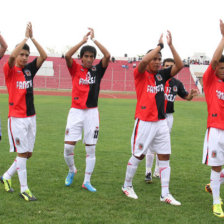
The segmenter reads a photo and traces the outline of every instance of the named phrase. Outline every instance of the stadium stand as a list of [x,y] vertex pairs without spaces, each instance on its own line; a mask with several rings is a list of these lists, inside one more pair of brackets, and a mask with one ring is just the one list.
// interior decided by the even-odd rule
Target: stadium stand
[[[71,78],[66,65],[64,58],[60,57],[47,57],[48,64],[47,62],[43,70],[42,68],[35,77],[34,88],[43,89],[71,89],[72,85]],[[111,62],[108,67],[101,83],[101,90],[116,91],[135,91],[133,73],[134,69],[139,63],[139,61],[130,61],[128,59],[124,60],[116,60],[115,62]],[[195,78],[193,77],[189,67],[185,67],[177,74],[176,78],[181,80],[184,84],[188,92],[192,88],[197,88],[195,84]],[[1,61],[0,66],[0,87],[5,87],[5,81],[3,73],[3,67],[4,63],[8,60],[9,55],[5,55]],[[31,55],[29,61],[31,61],[36,57]],[[95,59],[95,64],[99,62],[99,59]],[[78,63],[82,63],[80,59],[77,59]],[[51,66],[48,69],[46,66]]]

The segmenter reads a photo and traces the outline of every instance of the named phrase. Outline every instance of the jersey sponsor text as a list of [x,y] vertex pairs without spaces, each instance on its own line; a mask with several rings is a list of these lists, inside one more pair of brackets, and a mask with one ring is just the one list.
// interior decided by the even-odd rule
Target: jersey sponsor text
[[147,88],[147,92],[154,93],[163,92],[164,91],[164,87],[163,84],[159,84],[161,85],[154,86],[148,85]]
[[33,86],[32,81],[32,80],[28,80],[30,81],[17,81],[16,84],[16,88],[19,89],[27,89],[32,87]]
[[222,92],[218,90],[216,90],[216,92],[218,99],[224,100],[224,92]]
[[165,100],[169,101],[170,102],[174,102],[175,101],[176,95],[172,94],[164,94],[165,98]]

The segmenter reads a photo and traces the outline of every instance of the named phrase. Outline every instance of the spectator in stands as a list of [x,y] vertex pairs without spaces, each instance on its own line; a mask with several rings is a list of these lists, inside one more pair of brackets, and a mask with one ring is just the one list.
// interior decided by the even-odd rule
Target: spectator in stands
[[[8,60],[4,66],[4,73],[9,95],[9,105],[8,126],[8,130],[10,146],[10,152],[17,152],[17,156],[10,168],[8,169],[0,179],[4,185],[7,192],[13,192],[11,181],[12,176],[17,172],[19,177],[21,196],[25,201],[32,201],[36,200],[35,196],[30,191],[27,184],[27,172],[26,165],[27,161],[32,155],[36,134],[36,118],[33,97],[33,78],[47,57],[47,55],[43,49],[33,36],[32,24],[28,22],[25,33],[25,37],[15,48],[12,52]],[[38,51],[40,55],[31,62],[27,64],[29,57],[30,51],[29,47],[26,43],[28,39],[31,39]]]
[[114,64],[115,62],[115,57],[112,57],[111,60]]
[[224,103],[224,55],[222,55],[224,48],[224,24],[222,20],[220,20],[220,29],[222,37],[214,53],[210,64],[205,72],[203,76],[203,82],[204,90],[207,106],[208,113],[207,122],[207,128],[204,141],[203,156],[202,162],[207,165],[211,167],[211,171],[210,178],[211,183],[206,185],[205,190],[210,193],[212,193],[213,199],[213,214],[219,217],[224,218],[224,213],[222,209],[222,205],[223,203],[220,197],[220,184],[224,182],[224,169],[221,168],[224,164]]
[[[97,106],[100,87],[100,83],[107,68],[110,60],[110,54],[104,46],[97,40],[95,38],[93,29],[89,27],[89,32],[83,37],[82,41],[73,47],[66,53],[65,58],[69,72],[72,78],[73,89],[72,90],[72,104],[68,115],[64,143],[64,159],[69,168],[69,171],[65,181],[65,186],[69,186],[73,183],[74,176],[77,171],[74,162],[74,149],[77,141],[81,140],[82,136],[82,131],[84,128],[84,140],[86,152],[86,168],[84,181],[82,187],[94,193],[96,190],[89,182],[95,166],[95,149],[98,138],[99,130],[99,114]],[[105,56],[102,59],[97,65],[93,66],[94,59],[96,58],[96,49],[92,46],[86,45],[81,48],[80,54],[82,65],[80,65],[71,57],[81,46],[87,42],[89,37]]]
[[166,81],[177,74],[184,66],[180,57],[174,47],[172,41],[172,37],[170,31],[167,31],[167,43],[171,51],[176,64],[166,69],[160,69],[161,63],[161,51],[164,46],[163,41],[163,35],[160,36],[159,42],[155,49],[150,50],[142,59],[142,60],[134,71],[135,84],[137,97],[137,101],[135,117],[135,123],[131,141],[132,155],[128,162],[124,184],[122,188],[123,193],[128,197],[135,199],[139,198],[134,191],[132,184],[132,181],[139,164],[147,152],[149,147],[153,149],[155,153],[157,153],[159,160],[159,166],[161,175],[161,194],[160,201],[178,206],[182,204],[172,196],[169,191],[170,174],[171,170],[169,161],[171,152],[169,128],[165,119],[164,106],[164,90]]
[[[166,119],[169,129],[170,134],[173,124],[174,103],[177,95],[186,100],[191,101],[194,97],[198,95],[198,91],[193,89],[191,89],[190,93],[187,92],[184,87],[183,83],[175,78],[171,78],[166,82],[165,89],[165,105]],[[152,182],[152,178],[151,171],[153,165],[154,155],[149,149],[146,155],[146,174],[145,179],[146,183],[150,183]],[[175,62],[172,58],[168,58],[163,61],[163,69],[166,69],[170,67],[170,66],[174,66]],[[153,176],[155,177],[159,177],[159,169],[158,158],[156,155],[156,163],[155,170]]]
[[[8,46],[7,45],[7,44],[1,34],[1,31],[0,34],[0,61],[3,56]],[[0,142],[2,137],[1,126],[1,118],[0,120]]]

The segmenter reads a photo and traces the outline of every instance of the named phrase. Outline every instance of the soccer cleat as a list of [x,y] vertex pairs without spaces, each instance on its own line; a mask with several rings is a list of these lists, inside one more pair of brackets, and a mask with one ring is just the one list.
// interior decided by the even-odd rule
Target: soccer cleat
[[14,192],[14,190],[11,186],[12,184],[11,183],[11,179],[5,180],[7,179],[2,178],[4,177],[2,176],[1,175],[0,180],[2,183],[3,184],[4,184],[5,191],[8,192]]
[[165,202],[172,205],[178,206],[182,205],[181,204],[179,201],[175,200],[173,196],[171,194],[167,194],[169,195],[162,197],[161,195],[160,200],[161,202]]
[[221,218],[224,218],[224,214],[221,206],[221,202],[220,204],[217,204],[213,205],[213,213],[216,217],[217,216]]
[[96,189],[89,183],[91,182],[87,182],[81,186],[83,187],[83,188],[91,192],[96,192]]
[[127,186],[129,187],[122,187],[122,190],[124,194],[128,197],[135,199],[138,199],[138,197],[134,191],[133,187],[131,186]]
[[150,172],[146,174],[145,178],[145,182],[148,183],[152,183],[152,177],[151,172]]
[[160,178],[159,172],[155,171],[154,170],[153,177],[158,178]]
[[66,186],[70,186],[72,184],[75,174],[76,173],[70,172],[69,172],[65,180],[65,184]]
[[24,200],[29,201],[36,201],[37,200],[35,196],[33,195],[29,189],[25,190],[27,191],[21,193],[20,195]]

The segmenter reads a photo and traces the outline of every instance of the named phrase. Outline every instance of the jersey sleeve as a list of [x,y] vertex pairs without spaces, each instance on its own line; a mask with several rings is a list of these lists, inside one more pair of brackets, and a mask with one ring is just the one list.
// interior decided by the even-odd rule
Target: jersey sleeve
[[77,64],[75,60],[73,58],[72,61],[73,59],[72,66],[70,67],[67,66],[70,74],[72,76],[74,76],[75,73],[77,68]]
[[37,58],[35,58],[32,62],[28,63],[24,68],[25,69],[29,69],[31,73],[31,76],[34,77],[39,69],[37,66]]
[[134,70],[134,79],[136,80],[140,80],[144,78],[145,71],[144,73],[140,73],[138,70],[138,68],[137,66]]
[[177,93],[180,97],[184,99],[189,93],[187,92],[182,82],[179,81],[178,89],[178,93]]
[[203,75],[203,86],[205,87],[210,85],[208,84],[211,84],[215,77],[215,70],[213,70],[212,66],[210,65],[212,64],[210,64]]
[[102,76],[103,77],[108,66],[105,68],[102,66],[102,60],[100,60],[99,64],[96,65],[96,66],[98,73],[97,73],[100,77],[102,80]]
[[13,74],[14,65],[12,68],[9,67],[8,60],[4,65],[3,69],[5,77],[6,80],[10,78]]

